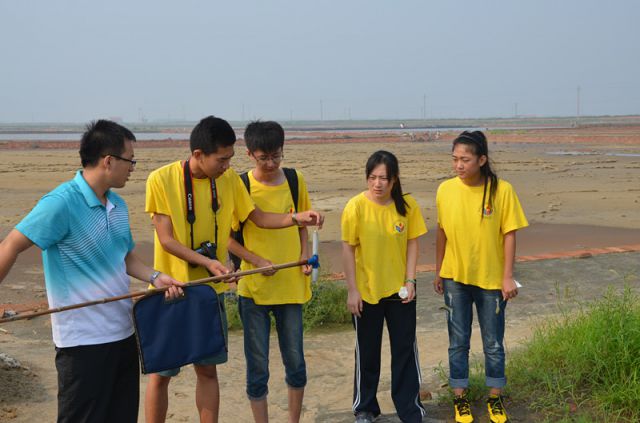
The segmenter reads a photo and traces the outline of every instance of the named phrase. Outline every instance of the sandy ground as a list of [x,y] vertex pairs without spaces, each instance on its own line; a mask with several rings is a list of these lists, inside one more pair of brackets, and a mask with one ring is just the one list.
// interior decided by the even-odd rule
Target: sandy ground
[[[640,128],[636,127],[505,131],[489,134],[490,149],[498,175],[514,184],[532,226],[519,235],[518,255],[639,243],[640,235]],[[309,138],[285,146],[286,166],[298,168],[306,176],[314,208],[327,214],[325,228],[321,231],[323,272],[339,273],[339,221],[341,210],[348,199],[365,188],[364,164],[368,156],[377,149],[389,149],[400,158],[403,188],[418,199],[430,230],[435,224],[435,191],[439,183],[450,176],[450,133],[435,142],[409,142],[410,137],[367,137],[351,133],[349,137]],[[638,256],[621,254],[583,260],[558,260],[518,264],[519,279],[526,282],[527,289],[511,307],[507,343],[511,349],[531,334],[534,317],[556,311],[551,305],[570,288],[580,298],[591,298],[603,289],[603,277],[619,285],[625,280],[638,281]],[[0,421],[54,421],[56,384],[49,320],[44,318],[0,326],[0,351],[20,360],[29,370],[0,370]],[[0,148],[0,237],[4,236],[45,193],[72,176],[78,166],[77,149],[68,143],[53,149],[35,145],[4,143]],[[304,422],[350,422],[351,385],[353,366],[353,333],[348,329],[310,333],[305,341],[309,380],[305,401]],[[152,228],[144,210],[145,179],[153,168],[188,155],[187,143],[136,143],[137,168],[126,187],[119,191],[129,203],[133,230],[141,256],[150,259]],[[441,300],[429,291],[431,274],[422,272],[419,329],[419,342],[425,389],[437,394],[441,384],[433,370],[446,360],[447,334],[438,308]],[[244,365],[241,333],[230,335],[230,362],[220,369],[222,393],[221,421],[250,421],[250,413],[244,393]],[[39,251],[32,249],[24,254],[0,287],[0,306],[42,302],[45,297]],[[188,369],[171,383],[170,421],[197,421],[193,399],[194,373]],[[286,393],[278,352],[272,350],[271,415],[274,422],[286,421]],[[379,394],[384,413],[391,413],[388,366],[385,360]],[[433,263],[433,231],[423,240],[419,264]],[[239,143],[232,165],[241,172],[250,166],[243,146]],[[434,405],[431,415],[443,417],[449,415]],[[610,264],[615,256],[628,257],[621,263]],[[530,421],[525,410],[516,421]],[[133,282],[135,290],[144,287],[141,282]],[[475,339],[474,352],[482,352]],[[584,263],[594,262],[592,270]],[[143,377],[142,394],[147,380]]]

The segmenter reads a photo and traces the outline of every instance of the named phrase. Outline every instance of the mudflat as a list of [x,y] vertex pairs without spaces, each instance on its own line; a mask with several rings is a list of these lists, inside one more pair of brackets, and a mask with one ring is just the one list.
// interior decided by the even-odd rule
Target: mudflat
[[[490,151],[497,174],[514,185],[532,226],[518,233],[518,256],[524,256],[640,243],[640,126],[607,127],[487,132]],[[349,133],[349,138],[337,134],[314,134],[285,144],[285,166],[298,168],[305,175],[314,208],[326,214],[325,227],[320,231],[322,272],[340,275],[340,213],[347,200],[366,188],[364,166],[369,155],[380,148],[391,151],[399,157],[403,189],[416,197],[431,231],[421,242],[419,265],[434,263],[433,229],[436,224],[435,193],[439,183],[452,176],[450,157],[452,134],[444,133],[437,141],[415,142],[421,137],[360,134]],[[580,259],[559,259],[517,264],[517,277],[525,286],[517,300],[508,305],[507,345],[511,350],[530,335],[536,321],[558,311],[558,302],[597,298],[609,284],[620,287],[625,283],[638,287],[639,253],[620,253]],[[0,421],[54,421],[56,413],[56,378],[49,322],[47,317],[0,325],[0,353],[7,353],[29,369],[0,370]],[[70,143],[0,143],[0,237],[4,237],[45,193],[72,177],[79,164],[77,145]],[[354,334],[348,329],[315,331],[307,335],[305,343],[309,381],[305,396],[303,421],[348,422],[351,416]],[[144,212],[145,181],[150,171],[164,164],[189,157],[188,142],[137,142],[135,146],[138,165],[126,187],[118,191],[129,204],[132,228],[141,255],[150,263],[153,234],[150,219]],[[418,336],[425,389],[437,394],[442,383],[432,371],[441,363],[446,365],[447,343],[446,325],[440,307],[442,299],[431,291],[432,273],[424,272],[419,275],[419,301]],[[39,250],[33,248],[22,255],[0,287],[0,310],[46,301]],[[244,390],[245,371],[241,333],[231,333],[229,345],[230,361],[219,369],[221,385],[221,421],[252,421]],[[197,421],[194,399],[195,377],[189,368],[171,383],[169,421]],[[286,419],[286,388],[276,340],[272,339],[270,409],[273,422]],[[379,398],[387,421],[395,421],[389,390],[388,347],[385,343]],[[232,165],[239,172],[251,167],[242,142],[238,143]],[[450,410],[429,405],[433,417],[448,418]],[[475,354],[482,354],[476,329],[472,348]],[[144,283],[135,280],[131,289],[144,289]],[[142,377],[141,395],[147,379]]]

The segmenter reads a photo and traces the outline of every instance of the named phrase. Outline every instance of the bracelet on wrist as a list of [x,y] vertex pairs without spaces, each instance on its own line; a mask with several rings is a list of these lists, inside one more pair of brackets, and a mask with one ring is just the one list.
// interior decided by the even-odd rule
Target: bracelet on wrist
[[417,281],[416,278],[410,279],[411,278],[407,278],[406,280],[405,278],[405,283],[411,283],[415,285],[416,285]]

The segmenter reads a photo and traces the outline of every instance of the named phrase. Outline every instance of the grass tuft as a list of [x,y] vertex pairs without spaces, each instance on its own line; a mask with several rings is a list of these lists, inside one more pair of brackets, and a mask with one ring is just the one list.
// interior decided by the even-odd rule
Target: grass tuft
[[[303,305],[303,322],[304,330],[307,331],[316,328],[334,325],[343,325],[351,322],[351,315],[346,308],[347,290],[344,283],[332,281],[324,281],[320,280],[312,285],[312,299]],[[242,329],[242,325],[238,311],[238,299],[234,292],[225,294],[225,301],[229,330],[238,330]]]
[[527,401],[533,409],[543,412],[552,421],[588,421],[633,422],[640,421],[640,408],[638,404],[640,397],[640,304],[636,295],[629,288],[618,294],[610,289],[600,300],[542,324],[523,348],[513,352],[509,360],[507,370],[511,391]]
[[[469,384],[467,390],[467,397],[472,403],[485,400],[488,394],[488,389],[485,384],[485,374],[483,362],[483,356],[478,356],[472,353],[469,359]],[[441,382],[443,386],[448,386],[449,372],[449,368],[445,367],[441,364],[434,370]],[[439,404],[450,404],[453,400],[454,396],[453,391],[449,388],[439,396]],[[502,395],[508,396],[508,391],[506,388]]]
[[351,323],[351,314],[347,309],[346,305],[347,299],[347,290],[344,283],[333,281],[320,281],[312,285],[312,290],[313,294],[311,300],[303,305],[303,322],[305,331],[308,330],[329,325],[342,325]]

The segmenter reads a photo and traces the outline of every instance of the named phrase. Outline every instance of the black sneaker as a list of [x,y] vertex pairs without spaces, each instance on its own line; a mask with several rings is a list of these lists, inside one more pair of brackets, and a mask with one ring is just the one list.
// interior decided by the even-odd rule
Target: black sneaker
[[373,422],[375,418],[373,414],[369,412],[361,411],[356,414],[356,416],[355,423],[373,423]]
[[454,397],[455,423],[470,423],[474,421],[471,411],[470,403],[465,393],[465,395]]
[[492,423],[507,423],[509,422],[503,403],[502,396],[496,395],[491,395],[487,400],[487,406],[488,410],[489,418]]

